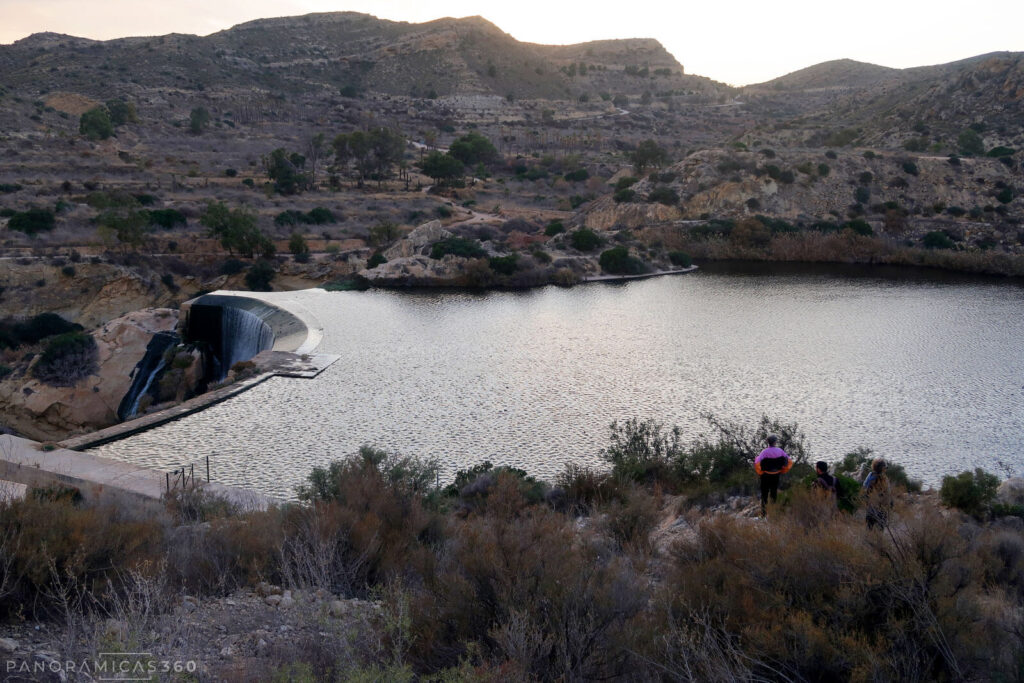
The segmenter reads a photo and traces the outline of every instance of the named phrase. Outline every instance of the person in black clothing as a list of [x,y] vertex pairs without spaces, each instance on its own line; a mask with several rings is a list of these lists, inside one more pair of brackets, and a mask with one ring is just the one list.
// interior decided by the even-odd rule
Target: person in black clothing
[[815,469],[817,477],[813,484],[813,488],[824,496],[828,496],[836,505],[838,502],[838,478],[828,473],[828,464],[823,461],[818,461],[815,465]]

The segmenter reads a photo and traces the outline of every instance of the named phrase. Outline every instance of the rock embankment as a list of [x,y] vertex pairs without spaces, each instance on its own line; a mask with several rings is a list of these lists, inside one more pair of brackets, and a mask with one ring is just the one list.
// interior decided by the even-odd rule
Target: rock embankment
[[35,440],[58,441],[70,435],[96,430],[118,422],[117,409],[131,383],[133,370],[145,354],[147,346],[155,333],[174,330],[178,322],[177,310],[165,308],[137,311],[110,321],[92,332],[98,351],[98,370],[68,387],[51,386],[32,376],[32,359],[16,367],[0,384],[0,418],[4,425]]

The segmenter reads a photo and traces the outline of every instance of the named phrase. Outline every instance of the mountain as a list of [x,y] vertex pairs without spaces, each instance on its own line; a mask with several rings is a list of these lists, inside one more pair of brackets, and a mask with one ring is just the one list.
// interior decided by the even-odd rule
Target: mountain
[[352,11],[250,21],[205,37],[174,34],[156,37],[95,41],[51,33],[36,34],[0,49],[0,65],[7,88],[34,87],[50,90],[69,90],[99,98],[123,88],[125,81],[150,87],[201,90],[213,88],[263,88],[281,93],[298,93],[326,89],[373,92],[416,97],[483,95],[516,98],[572,99],[591,91],[640,96],[645,90],[688,91],[718,90],[719,86],[708,79],[683,75],[683,67],[656,41],[648,39],[598,41],[571,46],[545,46],[520,42],[481,17],[445,18],[420,24],[385,20]]
[[796,71],[766,82],[747,86],[743,89],[744,93],[808,91],[831,89],[850,89],[868,87],[896,74],[900,70],[847,59],[841,59],[818,64]]

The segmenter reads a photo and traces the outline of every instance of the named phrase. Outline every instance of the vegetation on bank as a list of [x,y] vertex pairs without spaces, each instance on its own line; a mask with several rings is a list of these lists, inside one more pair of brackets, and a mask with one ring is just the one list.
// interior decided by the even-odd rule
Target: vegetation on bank
[[[844,512],[809,488],[811,459],[798,427],[764,418],[752,427],[709,418],[711,435],[683,444],[678,429],[639,419],[615,423],[604,455],[609,471],[568,465],[555,482],[539,482],[520,470],[486,463],[459,473],[451,485],[437,485],[437,463],[371,449],[314,470],[298,493],[303,503],[247,513],[196,492],[175,497],[164,516],[148,518],[129,510],[76,505],[66,491],[35,491],[24,501],[0,503],[0,604],[7,617],[20,614],[80,624],[147,599],[148,612],[129,620],[131,645],[156,653],[165,648],[146,627],[154,612],[171,608],[175,592],[220,596],[261,581],[378,600],[382,608],[372,639],[337,633],[310,643],[290,661],[267,659],[242,675],[263,681],[298,670],[312,678],[413,680],[430,676],[479,681],[518,680],[1016,680],[1024,669],[1024,581],[1023,509],[996,507],[990,474],[966,473],[942,483],[941,502],[967,510],[943,509],[932,494],[907,494],[896,468],[889,467],[897,493],[888,528],[868,532],[859,511],[858,483],[850,476],[871,453],[857,450],[834,467],[851,485]],[[753,494],[752,461],[766,432],[777,432],[796,463],[766,521],[732,511],[736,497]]]

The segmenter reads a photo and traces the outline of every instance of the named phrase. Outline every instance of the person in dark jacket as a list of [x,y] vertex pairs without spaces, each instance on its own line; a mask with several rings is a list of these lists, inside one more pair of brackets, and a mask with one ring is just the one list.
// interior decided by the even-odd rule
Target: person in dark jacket
[[755,472],[760,476],[761,500],[761,508],[762,516],[766,514],[766,507],[769,496],[774,503],[777,499],[778,488],[781,475],[789,471],[792,466],[792,461],[783,449],[777,447],[779,436],[772,434],[767,437],[768,448],[763,449],[754,462]]
[[815,465],[815,469],[817,476],[811,487],[819,494],[822,499],[827,499],[834,505],[838,505],[838,478],[828,473],[828,464],[823,461],[818,461]]
[[866,503],[866,522],[869,530],[877,526],[882,530],[887,526],[889,510],[893,507],[892,495],[889,481],[886,475],[887,463],[883,458],[876,458],[871,465],[871,469],[862,486],[862,495]]

